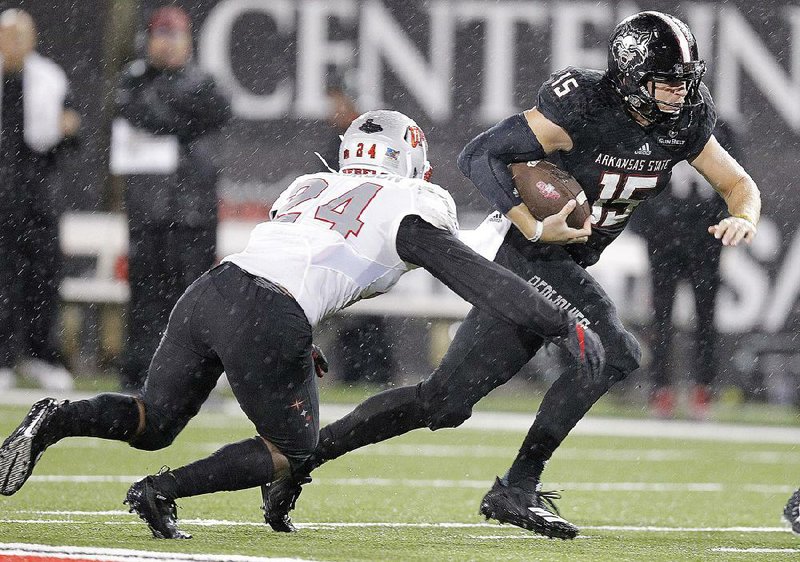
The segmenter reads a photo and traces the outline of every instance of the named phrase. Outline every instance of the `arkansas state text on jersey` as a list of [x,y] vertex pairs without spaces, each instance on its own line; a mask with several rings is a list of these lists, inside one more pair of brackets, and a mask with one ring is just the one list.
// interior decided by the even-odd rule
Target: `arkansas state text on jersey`
[[672,168],[681,161],[695,159],[711,136],[716,120],[714,105],[707,88],[701,83],[699,93],[704,103],[683,112],[678,123],[643,126],[635,121],[620,99],[607,75],[600,71],[568,67],[552,75],[539,89],[537,107],[545,117],[565,130],[573,141],[573,148],[568,152],[559,153],[560,165],[579,181],[593,207],[592,235],[585,245],[573,245],[567,248],[575,259],[584,266],[594,264],[603,250],[623,229],[635,208],[644,200],[657,194],[668,184]]

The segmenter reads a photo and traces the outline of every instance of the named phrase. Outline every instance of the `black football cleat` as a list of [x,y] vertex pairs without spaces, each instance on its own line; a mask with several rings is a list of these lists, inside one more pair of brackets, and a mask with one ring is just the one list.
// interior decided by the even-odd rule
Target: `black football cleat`
[[796,535],[800,536],[800,489],[798,489],[789,499],[783,511],[783,518],[791,527],[792,532]]
[[480,508],[480,513],[488,519],[494,519],[502,523],[508,523],[551,538],[573,539],[579,534],[579,529],[561,517],[553,501],[561,496],[556,492],[541,492],[537,485],[537,491],[532,493],[517,487],[510,486],[497,478],[492,488],[483,498]]
[[135,513],[146,522],[154,537],[161,539],[190,539],[193,535],[177,529],[177,507],[174,501],[168,498],[156,488],[152,475],[134,483],[130,488],[123,503],[129,505],[129,512]]
[[60,403],[53,398],[46,398],[35,403],[19,426],[15,430],[4,442],[0,450],[0,494],[8,496],[12,495],[19,490],[30,476],[36,464],[45,450],[50,445],[42,435],[42,430],[46,427]]
[[290,477],[281,478],[270,484],[261,486],[263,502],[262,508],[264,512],[265,521],[274,531],[288,533],[297,531],[288,512],[295,508],[296,502],[302,491],[302,486],[313,481],[309,475],[297,481]]

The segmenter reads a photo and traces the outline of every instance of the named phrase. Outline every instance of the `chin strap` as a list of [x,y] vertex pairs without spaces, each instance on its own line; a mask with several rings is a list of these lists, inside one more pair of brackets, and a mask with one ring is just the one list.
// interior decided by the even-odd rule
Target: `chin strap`
[[425,164],[424,169],[423,177],[424,181],[430,182],[433,174],[433,168],[430,162],[426,160]]

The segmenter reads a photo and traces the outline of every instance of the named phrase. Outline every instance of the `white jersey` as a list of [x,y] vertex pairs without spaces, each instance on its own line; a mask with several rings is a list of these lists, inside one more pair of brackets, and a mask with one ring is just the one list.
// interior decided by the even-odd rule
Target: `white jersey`
[[300,177],[281,195],[272,207],[271,220],[256,226],[244,251],[224,258],[248,272],[279,284],[289,291],[303,309],[311,325],[316,325],[322,318],[355,302],[388,291],[411,266],[402,260],[396,251],[396,234],[404,216],[417,215],[436,227],[457,233],[458,226],[454,201],[447,191],[429,182],[387,174],[371,176],[330,173],[319,173]]

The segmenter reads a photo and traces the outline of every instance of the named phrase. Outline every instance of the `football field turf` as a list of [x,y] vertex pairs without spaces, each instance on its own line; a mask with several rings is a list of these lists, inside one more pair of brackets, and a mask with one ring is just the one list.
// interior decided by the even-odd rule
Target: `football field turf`
[[[127,513],[121,502],[131,482],[166,465],[174,467],[210,453],[222,444],[252,436],[250,425],[229,406],[200,414],[169,449],[152,453],[136,451],[122,444],[84,438],[67,440],[48,450],[28,484],[13,497],[0,497],[0,560],[23,560],[9,556],[10,552],[40,551],[26,560],[54,560],[62,551],[97,560],[179,559],[177,552],[196,560],[233,560],[232,555],[259,559],[348,560],[641,560],[654,561],[697,560],[797,560],[800,556],[800,541],[781,525],[780,514],[787,498],[800,482],[800,442],[798,428],[764,428],[764,434],[742,427],[704,424],[702,440],[689,424],[656,424],[640,420],[619,421],[619,427],[649,427],[646,438],[630,432],[582,431],[569,437],[546,469],[545,488],[562,489],[561,514],[582,529],[576,541],[548,540],[517,528],[486,522],[476,512],[495,475],[506,469],[524,435],[524,424],[505,431],[482,429],[479,425],[437,432],[421,431],[355,452],[321,468],[303,494],[293,515],[302,528],[298,534],[276,534],[262,524],[258,490],[228,493],[178,500],[181,527],[195,535],[190,541],[156,541],[141,520]],[[0,432],[4,438],[25,414],[25,407],[0,405]],[[25,547],[20,544],[80,548]]]

